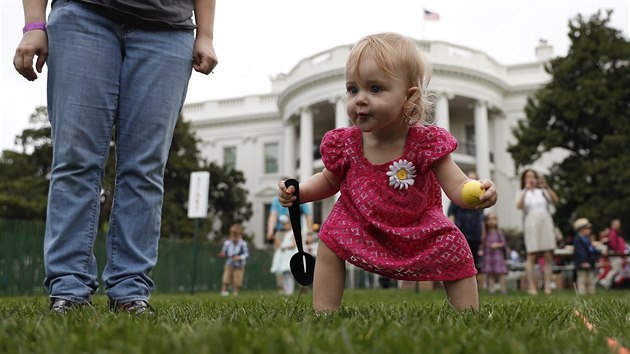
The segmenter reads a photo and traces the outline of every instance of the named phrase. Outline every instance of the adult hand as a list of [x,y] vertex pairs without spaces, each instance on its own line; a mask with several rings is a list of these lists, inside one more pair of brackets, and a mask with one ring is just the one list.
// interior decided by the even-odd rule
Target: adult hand
[[194,50],[193,55],[193,69],[197,72],[199,72],[207,75],[210,74],[218,63],[218,62],[213,45],[213,41],[211,38],[198,35],[195,40]]
[[[30,81],[36,80],[38,76],[35,70],[40,74],[47,59],[48,52],[47,35],[44,30],[31,30],[24,34],[16,50],[13,61],[14,66],[18,73]],[[37,59],[34,71],[33,64],[34,56],[37,55]]]

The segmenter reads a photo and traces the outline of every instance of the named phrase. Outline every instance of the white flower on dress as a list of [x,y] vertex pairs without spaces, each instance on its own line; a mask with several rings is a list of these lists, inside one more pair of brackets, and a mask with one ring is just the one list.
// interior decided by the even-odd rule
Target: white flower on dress
[[415,172],[415,166],[410,162],[406,160],[401,159],[393,162],[389,167],[390,171],[386,173],[389,177],[389,185],[395,188],[400,189],[406,189],[414,184]]

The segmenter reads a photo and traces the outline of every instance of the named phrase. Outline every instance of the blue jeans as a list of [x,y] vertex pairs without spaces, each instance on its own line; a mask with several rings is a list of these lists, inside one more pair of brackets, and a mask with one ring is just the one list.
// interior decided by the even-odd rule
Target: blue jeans
[[48,111],[52,129],[53,160],[48,203],[44,255],[46,277],[44,284],[50,296],[78,302],[88,302],[98,286],[96,261],[93,250],[98,227],[101,187],[111,139],[115,125],[116,177],[114,199],[107,237],[107,262],[103,275],[107,295],[115,302],[147,300],[154,285],[148,274],[156,264],[164,186],[164,173],[174,128],[184,101],[191,72],[194,37],[192,30],[150,30],[119,22],[94,10],[93,6],[71,1],[54,2],[47,24],[49,45],[48,68]]

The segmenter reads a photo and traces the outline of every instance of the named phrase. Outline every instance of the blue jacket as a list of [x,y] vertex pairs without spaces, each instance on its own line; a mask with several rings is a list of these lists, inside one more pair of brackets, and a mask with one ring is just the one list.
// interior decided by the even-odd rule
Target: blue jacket
[[590,269],[593,269],[597,260],[600,255],[600,253],[592,244],[588,236],[584,236],[577,234],[574,239],[574,258],[575,266],[576,270],[583,269],[581,266],[584,263],[590,263]]

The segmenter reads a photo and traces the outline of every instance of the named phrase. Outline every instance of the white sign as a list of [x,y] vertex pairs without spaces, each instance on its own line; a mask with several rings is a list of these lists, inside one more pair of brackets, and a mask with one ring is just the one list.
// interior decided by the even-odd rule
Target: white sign
[[188,218],[203,218],[207,217],[208,200],[209,192],[210,173],[206,171],[199,172],[192,172],[190,178],[190,182],[188,204]]

